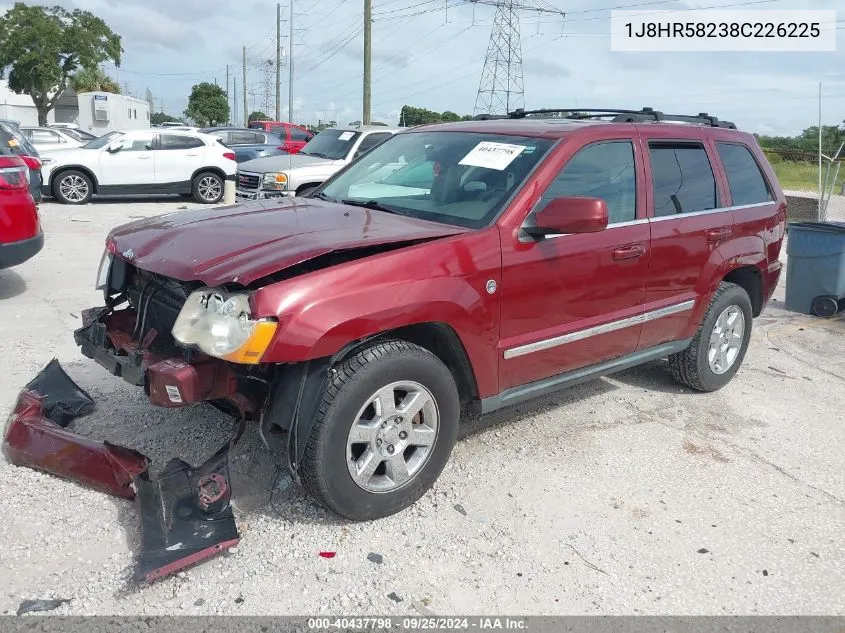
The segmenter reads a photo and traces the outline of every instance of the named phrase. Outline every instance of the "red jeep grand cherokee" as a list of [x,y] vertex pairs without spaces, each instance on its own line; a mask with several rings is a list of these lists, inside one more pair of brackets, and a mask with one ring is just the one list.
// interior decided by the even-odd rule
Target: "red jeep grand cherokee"
[[0,149],[0,269],[16,266],[28,260],[42,249],[44,240],[39,220],[36,204],[29,190],[30,178],[29,168],[22,159]]
[[188,211],[139,221],[114,229],[99,274],[107,306],[86,311],[85,324],[75,335],[83,353],[147,392],[153,404],[175,408],[206,400],[238,417],[255,420],[266,443],[283,450],[292,474],[323,504],[350,519],[374,519],[405,509],[433,485],[450,456],[462,412],[487,412],[602,375],[668,356],[672,376],[695,390],[713,391],[727,384],[742,365],[753,323],[771,296],[782,268],[779,259],[786,218],[786,199],[753,136],[711,116],[670,116],[647,109],[640,111],[592,111],[575,119],[542,119],[543,111],[460,123],[418,127],[396,135],[337,174],[309,197],[255,202],[222,209]]

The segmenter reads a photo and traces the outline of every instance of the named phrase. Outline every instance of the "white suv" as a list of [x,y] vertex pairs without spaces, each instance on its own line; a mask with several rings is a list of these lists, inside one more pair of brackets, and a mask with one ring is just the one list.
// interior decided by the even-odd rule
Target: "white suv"
[[220,202],[223,196],[225,180],[234,178],[237,168],[234,152],[209,135],[194,132],[149,129],[110,133],[78,148],[52,151],[45,155],[42,169],[44,194],[49,195],[66,204],[86,204],[93,194],[106,195],[135,194],[175,194],[192,195],[197,202],[212,204]]

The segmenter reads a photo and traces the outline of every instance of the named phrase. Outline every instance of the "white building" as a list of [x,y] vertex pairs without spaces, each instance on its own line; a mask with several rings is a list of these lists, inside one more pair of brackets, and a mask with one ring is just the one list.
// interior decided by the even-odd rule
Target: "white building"
[[[144,129],[150,127],[150,107],[147,101],[134,98],[129,96],[103,92],[76,93],[71,89],[66,89],[58,100],[55,107],[48,115],[48,123],[75,123],[82,129],[98,136],[116,130]],[[0,119],[7,119],[16,121],[23,125],[38,125],[37,111],[30,96],[13,94],[5,81],[0,81]]]

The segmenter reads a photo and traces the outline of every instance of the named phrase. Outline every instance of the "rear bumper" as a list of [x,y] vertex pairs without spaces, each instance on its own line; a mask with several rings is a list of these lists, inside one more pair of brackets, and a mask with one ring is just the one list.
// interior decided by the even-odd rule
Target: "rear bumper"
[[782,264],[780,261],[770,262],[764,274],[765,278],[763,282],[764,291],[763,304],[764,307],[770,300],[778,284],[782,269]]
[[176,408],[211,400],[229,400],[244,416],[255,411],[256,407],[247,397],[238,392],[238,379],[227,362],[221,360],[198,355],[195,359],[189,361],[177,356],[164,356],[145,349],[132,338],[135,311],[127,310],[106,314],[106,308],[93,308],[82,312],[83,327],[74,332],[74,338],[83,355],[94,360],[114,375],[121,377],[132,385],[144,387],[151,403],[159,407]]
[[38,234],[32,238],[10,243],[0,243],[0,269],[7,268],[18,265],[28,260],[42,250],[44,243],[44,236],[40,229]]

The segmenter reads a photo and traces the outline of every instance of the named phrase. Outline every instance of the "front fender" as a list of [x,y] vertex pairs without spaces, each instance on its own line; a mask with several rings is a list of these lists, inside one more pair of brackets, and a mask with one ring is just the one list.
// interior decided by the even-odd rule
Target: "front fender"
[[257,290],[253,298],[256,314],[278,316],[279,327],[261,362],[269,363],[299,362],[333,355],[350,343],[402,327],[424,323],[445,323],[454,330],[466,350],[475,371],[480,393],[495,387],[497,368],[496,345],[499,321],[499,298],[486,291],[488,280],[500,285],[501,255],[498,233],[485,229],[373,256],[297,277]]

